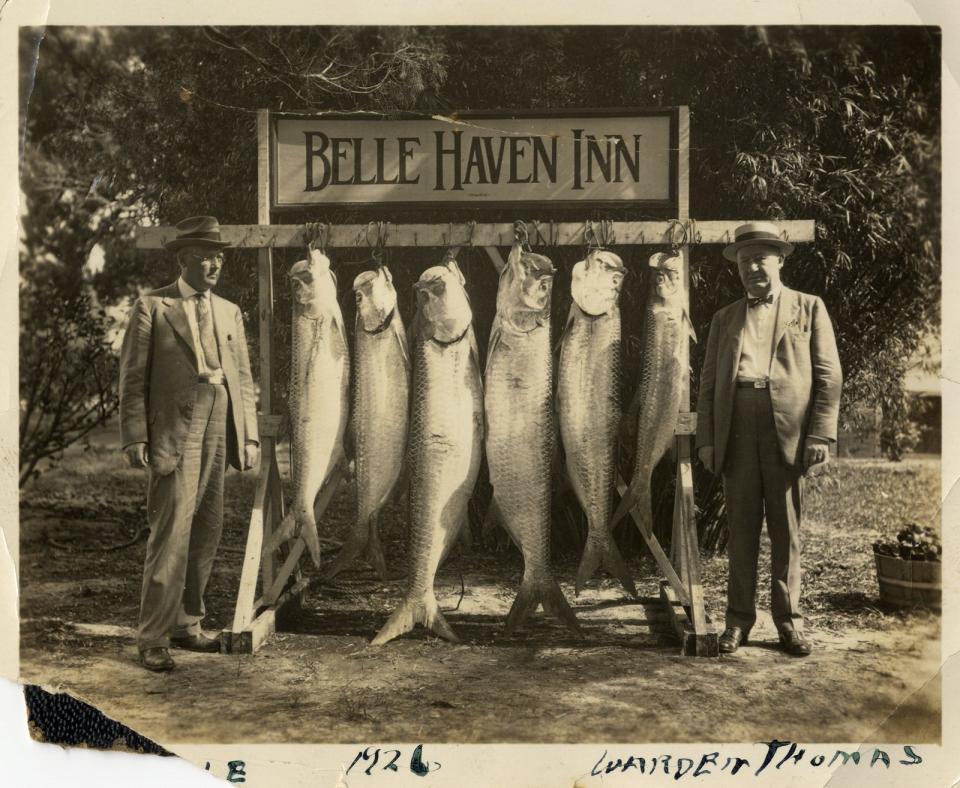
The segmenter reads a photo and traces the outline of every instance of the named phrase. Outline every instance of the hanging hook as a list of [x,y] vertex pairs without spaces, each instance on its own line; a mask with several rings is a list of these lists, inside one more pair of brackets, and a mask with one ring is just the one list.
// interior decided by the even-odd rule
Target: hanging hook
[[306,241],[307,248],[310,250],[319,250],[323,252],[325,247],[322,243],[318,243],[318,239],[322,240],[322,231],[320,223],[314,222],[305,222],[303,234]]
[[603,247],[592,220],[586,220],[584,235],[584,241],[587,247],[588,252],[601,250]]
[[[686,224],[677,219],[671,219],[668,231],[672,253],[676,253],[680,247],[688,242],[688,233]],[[675,231],[678,226],[682,231],[682,240],[677,242]]]
[[473,247],[474,236],[477,224],[476,220],[471,220],[468,224],[469,231],[467,241],[465,245]]
[[522,248],[529,251],[529,234],[525,222],[518,220],[514,224],[514,230],[515,242],[520,244]]

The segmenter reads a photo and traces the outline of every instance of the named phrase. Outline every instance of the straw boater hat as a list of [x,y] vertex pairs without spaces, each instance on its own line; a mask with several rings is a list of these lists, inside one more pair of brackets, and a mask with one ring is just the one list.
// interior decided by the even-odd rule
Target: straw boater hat
[[753,244],[761,244],[776,247],[783,256],[789,255],[794,249],[793,245],[783,240],[780,236],[777,226],[773,222],[758,221],[743,224],[735,229],[735,242],[725,247],[722,255],[728,260],[736,262],[738,249]]
[[195,216],[183,220],[176,224],[177,236],[164,244],[164,248],[169,251],[174,251],[191,246],[220,249],[229,246],[229,242],[221,240],[220,227],[218,220],[212,216]]

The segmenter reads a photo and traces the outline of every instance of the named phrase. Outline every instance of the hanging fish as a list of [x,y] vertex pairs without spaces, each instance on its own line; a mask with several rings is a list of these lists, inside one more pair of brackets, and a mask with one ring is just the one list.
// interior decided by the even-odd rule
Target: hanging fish
[[371,643],[379,646],[411,630],[419,622],[450,641],[459,641],[440,610],[434,592],[435,572],[466,525],[467,508],[480,468],[483,434],[483,399],[478,352],[472,325],[472,313],[464,286],[465,280],[454,260],[445,265],[428,268],[414,285],[419,308],[411,330],[413,359],[413,403],[409,431],[409,568],[405,597]]
[[616,469],[617,436],[621,420],[620,388],[622,371],[621,324],[618,300],[626,270],[620,257],[607,250],[594,250],[573,267],[571,289],[573,299],[561,344],[558,374],[557,408],[567,474],[573,489],[587,517],[588,533],[576,580],[577,594],[600,567],[619,579],[625,590],[636,597],[636,589],[627,567],[612,537],[610,525]]
[[655,466],[673,443],[679,415],[681,398],[689,376],[689,338],[696,339],[686,308],[682,258],[674,254],[659,252],[648,260],[652,270],[650,289],[646,306],[640,381],[633,409],[637,414],[636,449],[632,479],[611,521],[611,528],[635,507],[644,524],[641,530],[652,529],[651,475]]
[[298,261],[292,266],[288,275],[293,285],[293,312],[291,376],[288,396],[292,450],[293,505],[278,527],[279,536],[287,538],[298,534],[303,540],[315,565],[319,566],[320,551],[314,503],[319,492],[345,457],[343,443],[349,407],[349,354],[342,316],[336,295],[336,275],[331,271],[329,258],[317,249],[311,249],[307,260]]
[[552,392],[552,357],[550,337],[550,305],[555,268],[547,257],[523,251],[516,244],[500,277],[497,299],[497,311],[491,333],[485,373],[486,451],[493,493],[491,505],[524,556],[524,570],[519,591],[506,620],[506,631],[513,632],[542,602],[544,609],[579,634],[580,627],[550,568],[551,479],[554,450],[554,430]]
[[382,579],[386,579],[386,565],[379,537],[378,516],[394,492],[401,474],[407,437],[410,366],[405,328],[397,305],[397,296],[389,269],[384,266],[358,275],[353,284],[357,305],[353,378],[354,382],[351,424],[354,447],[358,512],[356,524],[324,577],[331,580],[363,553]]

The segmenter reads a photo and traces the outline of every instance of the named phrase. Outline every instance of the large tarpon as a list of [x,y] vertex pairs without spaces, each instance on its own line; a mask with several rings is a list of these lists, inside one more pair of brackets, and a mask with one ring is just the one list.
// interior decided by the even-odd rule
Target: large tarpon
[[407,438],[410,367],[406,335],[390,273],[385,266],[373,271],[366,271],[357,276],[353,285],[357,303],[355,335],[351,426],[353,435],[358,512],[356,524],[325,576],[331,580],[363,552],[381,578],[386,579],[386,565],[378,533],[378,516],[393,493],[401,475]]
[[318,250],[310,249],[309,259],[296,262],[288,273],[294,288],[293,309],[291,377],[288,399],[294,493],[293,504],[278,529],[282,535],[298,535],[302,538],[315,564],[319,566],[320,551],[314,505],[318,493],[344,458],[343,440],[349,410],[349,353],[341,312],[336,295],[336,278],[330,267],[330,260]]
[[551,482],[554,451],[554,434],[552,382],[552,352],[550,340],[550,306],[554,268],[548,257],[522,251],[515,246],[500,277],[497,299],[497,311],[492,327],[485,372],[486,451],[493,493],[492,506],[524,556],[524,570],[519,591],[507,617],[506,630],[511,633],[542,603],[545,610],[579,633],[579,624],[550,569]]
[[410,630],[419,622],[450,641],[458,640],[439,609],[434,590],[435,572],[466,524],[468,502],[473,492],[481,461],[483,433],[483,395],[477,346],[472,327],[472,313],[464,287],[464,278],[455,262],[426,269],[415,286],[419,308],[411,332],[413,359],[413,405],[410,419],[408,460],[409,482],[409,514],[408,577],[405,597],[373,640],[372,645],[381,645]]
[[573,489],[587,517],[588,533],[576,580],[577,594],[601,566],[616,577],[630,594],[637,595],[634,583],[611,534],[610,523],[616,470],[617,438],[622,417],[620,389],[621,381],[621,324],[618,300],[625,272],[622,260],[612,252],[601,250],[591,252],[573,267],[571,287],[573,301],[561,343],[557,397],[559,423],[567,474]]
[[640,379],[633,410],[637,413],[636,449],[632,479],[612,519],[611,528],[635,506],[642,521],[641,530],[652,529],[651,476],[655,466],[673,443],[679,415],[682,394],[689,378],[689,339],[695,337],[686,309],[681,257],[662,252],[650,257],[651,281],[646,307]]

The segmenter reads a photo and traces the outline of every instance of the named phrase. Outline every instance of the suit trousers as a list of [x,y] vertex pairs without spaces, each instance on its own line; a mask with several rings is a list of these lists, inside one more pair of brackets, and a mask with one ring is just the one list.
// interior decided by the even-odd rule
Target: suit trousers
[[764,515],[771,544],[771,613],[778,630],[803,628],[800,607],[801,577],[801,550],[800,533],[803,476],[801,470],[787,465],[779,447],[769,390],[737,387],[734,404],[729,445],[724,463],[723,478],[729,532],[728,545],[729,569],[726,626],[738,626],[749,632],[756,619],[756,590],[760,539]]
[[222,529],[228,395],[224,385],[198,383],[187,436],[179,463],[171,473],[163,475],[150,472],[147,505],[150,533],[146,550],[137,641],[139,649],[168,646],[171,634],[198,633],[204,612],[203,596],[212,568]]

